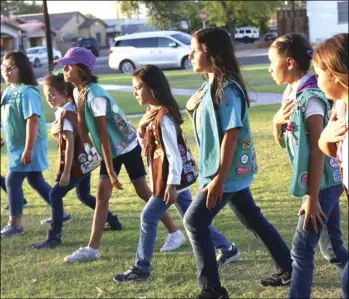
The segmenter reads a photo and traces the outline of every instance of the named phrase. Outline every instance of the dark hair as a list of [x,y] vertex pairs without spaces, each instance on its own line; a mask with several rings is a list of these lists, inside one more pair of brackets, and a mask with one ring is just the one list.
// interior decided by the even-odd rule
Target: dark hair
[[73,92],[74,88],[73,84],[64,80],[64,76],[63,73],[61,73],[53,74],[55,73],[48,75],[44,78],[44,84],[50,86],[54,87],[60,94],[62,94],[66,93],[69,101],[74,103],[73,96]]
[[288,57],[293,58],[296,62],[300,71],[303,72],[307,72],[309,69],[311,64],[312,54],[313,49],[310,43],[306,38],[299,34],[292,33],[276,38],[269,48],[275,48],[279,56],[286,58]]
[[246,89],[246,83],[241,74],[240,68],[235,55],[234,47],[230,35],[225,29],[214,27],[210,27],[195,31],[192,35],[208,54],[210,58],[213,70],[214,78],[212,83],[213,87],[212,91],[215,97],[214,103],[216,106],[220,105],[222,96],[222,86],[224,81],[230,81],[232,78],[239,83],[243,91],[243,95],[249,107],[249,98]]
[[313,62],[318,65],[321,69],[329,71],[340,83],[348,91],[348,33],[341,33],[343,34],[338,34],[324,41],[317,46],[314,52],[313,58]]
[[85,120],[85,108],[84,110],[87,93],[87,85],[91,83],[96,83],[98,82],[98,78],[94,75],[92,73],[91,69],[90,69],[86,66],[82,64],[77,64],[78,69],[82,82],[83,80],[84,87],[83,89],[79,91],[78,102],[77,112],[78,116],[78,122],[83,132],[87,133],[88,131]]
[[27,56],[24,52],[20,51],[11,51],[5,55],[3,59],[4,60],[11,59],[19,70],[18,75],[19,73],[19,82],[23,84],[28,85],[37,86],[38,84],[33,68]]
[[183,122],[183,121],[178,104],[174,98],[172,94],[170,86],[167,79],[164,74],[157,66],[153,65],[146,65],[134,71],[133,76],[139,79],[144,84],[149,88],[153,98],[157,100],[161,106],[163,106],[168,109],[169,114],[175,121],[180,126]]

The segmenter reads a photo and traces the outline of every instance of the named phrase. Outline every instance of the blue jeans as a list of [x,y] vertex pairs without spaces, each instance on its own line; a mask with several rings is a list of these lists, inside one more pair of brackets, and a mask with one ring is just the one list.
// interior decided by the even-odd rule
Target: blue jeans
[[213,244],[210,237],[209,228],[213,219],[228,202],[230,207],[244,226],[260,238],[269,251],[277,266],[281,269],[288,272],[292,271],[290,252],[287,246],[273,225],[264,217],[259,208],[255,203],[249,188],[246,188],[237,192],[227,193],[223,194],[221,202],[211,209],[206,208],[207,192],[199,191],[196,198],[189,208],[184,217],[184,225],[193,248],[195,258],[197,265],[197,271],[198,283],[201,289],[206,288],[217,288],[221,286],[215,255]]
[[0,185],[1,189],[3,189],[3,191],[7,193],[6,184],[6,182],[5,177],[1,176]]
[[295,234],[293,240],[293,246],[291,252],[293,270],[288,298],[310,298],[313,277],[315,249],[318,243],[323,256],[331,263],[336,265],[342,271],[348,260],[348,251],[344,248],[340,228],[340,219],[339,198],[343,192],[343,188],[340,184],[320,191],[319,196],[319,200],[322,210],[327,217],[327,221],[324,221],[324,230],[318,226],[318,233],[314,232],[311,222],[309,222],[307,230],[303,231],[303,224],[305,215],[300,216]]
[[50,205],[49,195],[51,187],[45,180],[43,176],[41,171],[35,172],[14,172],[10,171],[7,175],[6,180],[7,195],[9,207],[9,216],[17,217],[18,216],[22,216],[23,210],[24,199],[23,194],[23,190],[22,186],[25,178],[31,187]]
[[[84,204],[94,210],[96,205],[96,201],[95,197],[90,194],[90,185],[91,173],[88,174],[78,179],[71,178],[69,185],[65,187],[61,187],[58,183],[53,187],[50,193],[51,208],[52,218],[51,230],[56,234],[61,234],[63,222],[63,199],[66,194],[73,189],[76,188],[77,198]],[[113,214],[108,210],[108,218]]]
[[348,272],[348,262],[347,262],[343,271],[341,284],[342,286],[342,294],[343,298],[348,299],[348,279],[349,281]]
[[[157,228],[158,223],[160,219],[170,206],[166,205],[162,197],[156,197],[152,196],[146,204],[141,214],[141,232],[138,246],[136,254],[136,260],[135,265],[143,271],[146,272],[150,272],[150,262],[153,254],[155,243]],[[189,189],[178,194],[178,198],[175,204],[175,206],[179,215],[182,219],[192,202],[192,198]],[[229,250],[231,243],[228,242],[225,237],[212,226],[209,226],[210,236],[215,247],[224,251]]]

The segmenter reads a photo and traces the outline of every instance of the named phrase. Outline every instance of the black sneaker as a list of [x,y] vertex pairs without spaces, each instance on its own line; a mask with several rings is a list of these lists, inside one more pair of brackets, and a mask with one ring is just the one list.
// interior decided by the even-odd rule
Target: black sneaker
[[271,286],[273,287],[284,286],[290,285],[291,281],[291,273],[283,271],[281,271],[278,273],[272,274],[272,276],[261,280],[260,283],[260,285],[264,287]]
[[229,296],[227,290],[223,287],[221,287],[217,289],[202,289],[200,293],[197,298],[200,299],[229,299]]
[[41,243],[32,245],[32,248],[38,249],[42,249],[47,248],[52,249],[62,244],[61,235],[62,234],[56,234],[49,230],[48,233],[47,239]]
[[141,271],[138,267],[134,266],[131,266],[130,269],[123,273],[117,274],[114,276],[113,277],[113,281],[118,282],[137,281],[145,281],[151,279],[150,273]]
[[110,217],[109,216],[105,225],[105,226],[104,230],[107,231],[109,230],[116,231],[122,230],[122,226],[117,216],[118,215],[114,215]]
[[217,258],[217,262],[218,266],[232,263],[238,259],[241,255],[241,253],[234,243],[232,243],[232,249],[228,251],[222,251],[220,250],[218,255]]

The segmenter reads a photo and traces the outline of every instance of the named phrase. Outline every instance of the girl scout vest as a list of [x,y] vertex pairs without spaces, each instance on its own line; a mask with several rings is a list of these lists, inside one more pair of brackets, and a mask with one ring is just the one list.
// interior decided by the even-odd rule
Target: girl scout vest
[[113,100],[111,96],[99,85],[96,83],[90,83],[87,88],[87,97],[85,105],[85,118],[86,124],[94,144],[100,156],[103,158],[100,136],[95,118],[91,106],[92,100],[96,97],[102,97],[106,98],[107,102],[106,120],[107,124],[107,130],[109,135],[109,139],[111,147],[112,158],[116,158],[131,142],[137,138],[136,134],[136,130],[126,117],[124,113]]
[[[26,129],[21,126],[21,124],[25,125],[25,122],[22,110],[22,106],[21,102],[24,101],[24,93],[25,89],[30,88],[37,90],[39,94],[40,93],[38,89],[34,86],[21,84],[17,84],[16,88],[11,88],[11,93],[9,97],[7,97],[7,102],[3,103],[9,89],[5,90],[1,100],[1,105],[8,104],[1,109],[10,109],[4,115],[6,115],[7,119],[2,119],[2,122],[12,124],[17,124],[9,126],[8,134],[7,137],[10,143],[15,146],[25,146],[26,138]],[[41,109],[42,113],[39,120],[39,125],[37,138],[37,142],[47,139],[47,134],[44,115],[42,107]],[[17,113],[11,113],[13,108]]]
[[[215,111],[210,91],[208,91],[202,100],[200,107],[201,125],[200,130],[204,130],[202,134],[203,138],[203,141],[201,145],[196,133],[196,139],[199,145],[200,151],[199,174],[204,178],[213,179],[219,169],[221,154],[221,144],[223,136],[219,124],[218,113]],[[234,154],[233,162],[229,171],[226,181],[236,181],[248,178],[254,175],[257,171],[257,164],[255,151],[250,128],[247,103],[242,98],[242,111],[242,126],[239,131],[238,138]],[[224,96],[222,101],[231,92],[239,91],[240,98],[245,94],[236,80],[231,79],[223,84]],[[195,119],[196,110],[193,114]],[[194,132],[198,132],[196,128]]]
[[62,112],[59,122],[60,123],[59,146],[59,168],[57,176],[56,181],[59,181],[65,167],[65,161],[66,141],[63,137],[63,125],[65,119],[69,120],[72,125],[73,129],[74,139],[74,151],[72,164],[71,171],[71,177],[75,178],[79,178],[84,175],[88,173],[100,165],[101,158],[96,150],[93,146],[91,141],[88,135],[83,136],[81,131],[78,125],[77,114],[72,111],[66,110]]
[[[291,182],[291,191],[294,196],[305,196],[308,192],[308,179],[309,165],[311,153],[311,148],[306,127],[305,111],[309,99],[314,97],[320,99],[325,105],[324,125],[326,126],[329,119],[329,115],[331,111],[331,107],[323,92],[316,87],[316,84],[306,86],[307,81],[304,86],[299,90],[296,96],[295,111],[292,115],[286,129],[291,134],[284,134],[285,142],[289,157],[293,165],[293,176]],[[325,156],[324,171],[321,183],[320,189],[325,189],[335,185],[341,184],[341,173],[337,159]],[[290,148],[292,142],[294,153],[294,157],[292,154]]]
[[[151,130],[147,131],[145,139],[145,155],[151,159],[149,159],[152,166],[153,195],[163,197],[166,189],[166,185],[169,169],[169,164],[165,152],[165,146],[162,137],[161,122],[162,116],[168,114],[167,108],[160,108],[152,123]],[[181,128],[177,125],[178,132],[177,137],[178,147],[181,157],[183,166],[180,185],[176,187],[178,191],[191,185],[197,180],[198,173],[195,161],[185,140]]]

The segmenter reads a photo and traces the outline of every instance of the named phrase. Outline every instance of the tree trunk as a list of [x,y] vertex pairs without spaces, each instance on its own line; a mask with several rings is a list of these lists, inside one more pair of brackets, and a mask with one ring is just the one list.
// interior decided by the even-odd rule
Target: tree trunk
[[233,42],[235,41],[234,30],[235,28],[232,17],[232,13],[228,9],[226,1],[222,0],[220,0],[220,2],[223,8],[226,15],[227,21],[228,31],[230,35]]

